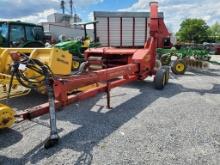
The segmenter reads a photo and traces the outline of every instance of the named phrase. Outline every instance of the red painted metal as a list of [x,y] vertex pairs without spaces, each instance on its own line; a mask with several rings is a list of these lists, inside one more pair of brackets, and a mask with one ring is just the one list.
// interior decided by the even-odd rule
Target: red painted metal
[[150,11],[151,9],[150,15],[151,13],[150,18],[156,18],[157,20],[158,16],[158,2],[154,1],[155,2],[150,2]]
[[147,34],[148,24],[148,19],[146,17],[145,22],[145,44],[147,41],[147,36],[148,38]]
[[[151,76],[155,74],[155,70],[154,70],[156,58],[156,51],[157,45],[161,45],[161,39],[165,37],[169,34],[166,28],[162,19],[158,18],[158,7],[157,3],[151,3],[151,17],[149,21],[148,21],[150,29],[150,37],[147,41],[142,49],[122,49],[102,47],[103,48],[90,48],[85,51],[85,59],[88,60],[89,65],[93,65],[95,63],[90,62],[91,57],[101,57],[101,63],[97,59],[95,65],[101,65],[101,69],[104,65],[105,69],[95,70],[97,71],[89,71],[83,74],[64,77],[56,77],[54,81],[54,92],[56,100],[55,104],[57,108],[73,103],[77,101],[86,99],[93,96],[97,95],[98,93],[105,92],[107,93],[107,103],[110,108],[110,93],[109,93],[111,89],[136,80],[144,80],[147,76]],[[18,116],[22,117],[25,119],[36,117],[46,113],[48,113],[49,104],[43,104],[32,109],[18,114]],[[99,84],[98,86],[92,89],[82,92],[75,94],[69,95],[69,93],[75,90],[93,84]],[[109,17],[108,19],[108,35],[109,33]],[[108,45],[110,42],[108,39]]]
[[[113,88],[126,84],[133,81],[137,80],[137,78],[134,74],[134,76],[127,77],[127,79],[121,78],[123,79],[117,79],[113,81],[110,81],[109,84],[105,83],[106,84],[99,84],[99,86],[97,87],[84,92],[79,92],[81,93],[74,94],[67,96],[67,101],[65,105],[67,105],[93,97],[97,95],[98,94],[109,91]],[[44,103],[46,104],[39,105],[30,109],[25,110],[23,111],[19,111],[16,115],[16,117],[22,118],[23,120],[35,118],[48,113],[49,111],[49,103]],[[56,100],[55,104],[56,110],[57,111],[63,110],[64,109],[60,109],[64,106],[61,101]],[[110,107],[110,102],[109,104],[109,109]],[[22,121],[21,119],[20,121]]]
[[217,45],[214,45],[215,54],[218,55],[220,55],[220,44],[215,44]]
[[111,80],[118,77],[128,75],[135,75],[135,74],[138,70],[138,68],[136,64],[129,64],[127,65],[116,67],[105,69],[100,70],[91,72],[83,75],[73,76],[66,78],[55,80],[54,84],[55,98],[61,102],[64,106],[67,103],[68,99],[68,92],[78,88],[83,87],[100,82]]
[[117,54],[122,56],[127,55],[133,55],[133,53],[134,53],[138,50],[136,49],[131,49],[127,48],[117,49],[110,47],[102,47],[100,48],[90,48],[86,50],[84,55],[86,59],[87,58],[91,55],[93,56],[96,55],[113,55]]

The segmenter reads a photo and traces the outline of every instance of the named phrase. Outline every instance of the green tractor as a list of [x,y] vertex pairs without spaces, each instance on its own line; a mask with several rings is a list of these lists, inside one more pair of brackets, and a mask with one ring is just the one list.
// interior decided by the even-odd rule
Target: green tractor
[[[209,61],[211,57],[210,58],[209,52],[208,50],[201,48],[183,47],[179,49],[177,49],[174,47],[170,49],[166,49],[158,48],[157,51],[157,55],[158,59],[160,59],[162,65],[171,65],[171,69],[174,74],[184,74],[188,66],[189,67],[198,69],[207,68],[208,66],[207,61]],[[176,57],[176,60],[172,62],[171,59],[172,57]]]
[[17,21],[0,21],[0,47],[44,47],[44,30],[42,26],[30,23],[28,23]]
[[74,25],[79,25],[83,26],[84,32],[84,37],[80,40],[82,41],[77,40],[73,40],[61,42],[55,45],[55,47],[65,50],[68,50],[73,56],[73,68],[78,69],[81,63],[84,62],[84,56],[83,54],[85,50],[89,48],[96,47],[100,46],[100,43],[96,41],[91,41],[91,38],[88,36],[87,31],[87,25],[92,24],[94,24],[98,22],[96,21],[92,21],[94,22],[78,23],[74,23]]

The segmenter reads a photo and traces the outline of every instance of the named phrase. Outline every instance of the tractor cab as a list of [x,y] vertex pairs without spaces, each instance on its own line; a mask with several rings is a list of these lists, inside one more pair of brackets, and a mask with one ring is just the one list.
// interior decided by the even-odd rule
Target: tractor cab
[[44,47],[44,31],[42,26],[29,23],[26,23],[18,21],[19,22],[0,21],[0,47]]
[[167,38],[164,38],[163,48],[167,48],[168,49],[172,48],[173,44],[172,45],[170,37],[165,37]]
[[92,41],[91,36],[88,36],[87,30],[87,26],[93,24],[91,25],[95,25],[98,21],[92,21],[90,22],[82,22],[72,24],[75,25],[82,26],[82,27],[84,31],[84,35],[81,40],[82,44],[81,48],[83,52],[88,48],[91,47],[96,47],[95,45],[99,46],[96,44],[98,44],[97,41]]

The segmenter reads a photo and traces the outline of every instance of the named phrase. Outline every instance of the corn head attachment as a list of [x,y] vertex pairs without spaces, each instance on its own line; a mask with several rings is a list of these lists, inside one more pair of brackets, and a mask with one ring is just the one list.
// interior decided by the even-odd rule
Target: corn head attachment
[[[9,88],[9,84],[11,79],[11,76],[9,75],[4,74],[0,73],[0,100],[4,100],[7,99],[8,95]],[[11,99],[12,97],[16,97],[26,95],[30,92],[30,89],[28,89],[25,87],[21,85],[20,84],[17,80],[14,79],[12,83],[10,95]]]

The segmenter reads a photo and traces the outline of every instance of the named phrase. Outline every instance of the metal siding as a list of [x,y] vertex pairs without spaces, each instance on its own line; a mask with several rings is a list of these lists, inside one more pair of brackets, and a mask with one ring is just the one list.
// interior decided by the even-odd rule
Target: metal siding
[[44,32],[50,32],[49,25],[50,24],[43,24]]
[[96,33],[98,34],[96,34],[99,39],[100,42],[102,46],[107,46],[108,44],[108,33],[107,28],[108,30],[107,25],[108,25],[107,22],[107,18],[104,18],[98,17],[95,19],[99,22],[96,24],[96,31],[97,29]]
[[146,18],[135,18],[135,40],[134,45],[137,46],[143,46],[145,42],[145,37],[146,25],[145,27],[146,23]]
[[122,46],[133,46],[133,18],[122,18]]
[[[108,46],[108,38],[109,40],[109,46],[118,46],[116,47],[125,46],[130,46],[128,47],[137,46],[143,46],[145,42],[146,38],[145,37],[147,33],[147,39],[149,36],[149,28],[146,29],[146,18],[148,17],[134,17],[135,23],[133,28],[133,17],[122,17],[122,31],[121,28],[121,19],[120,15],[116,15],[119,17],[109,17],[109,39],[108,36],[108,24],[107,17],[98,17],[98,15],[97,14],[96,20],[98,21],[96,29],[97,37],[99,37],[100,42],[102,46]],[[122,38],[121,40],[121,36],[122,34]],[[133,31],[134,28],[134,33]]]
[[110,18],[109,21],[109,25],[110,27],[109,26],[110,34],[110,46],[120,46],[120,18]]

